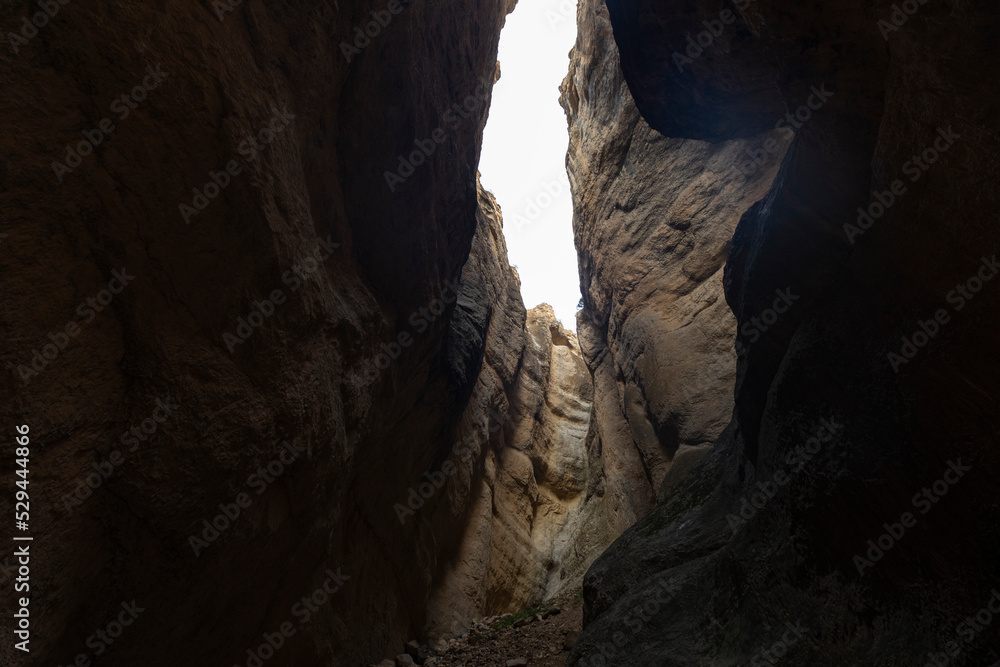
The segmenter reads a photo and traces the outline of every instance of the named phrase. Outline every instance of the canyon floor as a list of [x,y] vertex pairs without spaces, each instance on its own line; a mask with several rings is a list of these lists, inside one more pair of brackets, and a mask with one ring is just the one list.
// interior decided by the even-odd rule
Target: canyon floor
[[426,667],[502,667],[520,665],[535,667],[564,667],[573,645],[582,627],[583,599],[579,589],[539,605],[511,614],[487,617],[475,622],[472,629],[464,636],[438,644],[430,657],[410,663],[401,655],[394,661],[387,660],[377,667],[395,667],[399,665],[422,664]]

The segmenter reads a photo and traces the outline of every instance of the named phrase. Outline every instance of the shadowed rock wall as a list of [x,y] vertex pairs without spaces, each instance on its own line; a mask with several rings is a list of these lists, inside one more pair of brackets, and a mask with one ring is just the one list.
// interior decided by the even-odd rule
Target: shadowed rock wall
[[[392,3],[212,3],[60,5],[58,15],[3,54],[4,120],[19,131],[0,138],[3,265],[3,424],[30,426],[33,637],[29,665],[70,664],[81,654],[109,665],[244,664],[260,658],[265,635],[290,629],[270,664],[359,665],[401,652],[405,640],[460,631],[475,617],[521,607],[572,586],[613,535],[577,539],[601,501],[585,492],[599,465],[587,450],[593,389],[577,343],[545,307],[525,313],[516,273],[508,266],[499,206],[477,183],[477,157],[497,70],[497,42],[510,2]],[[111,643],[98,646],[95,633],[119,617],[124,602],[137,618]],[[12,452],[2,465],[0,509],[13,511]],[[19,1],[0,11],[3,26],[15,26],[38,7]],[[14,596],[4,596],[2,630],[10,637]],[[4,548],[2,586],[12,585],[11,550]],[[15,665],[24,657],[4,642],[0,662]]]
[[579,6],[578,37],[560,99],[568,115],[570,139],[567,161],[574,198],[574,228],[585,307],[577,317],[582,344],[597,385],[596,421],[601,443],[627,455],[604,471],[621,515],[619,521],[622,530],[651,508],[658,490],[705,454],[731,418],[736,356],[732,346],[736,324],[723,293],[723,266],[739,216],[767,192],[792,133],[776,129],[768,137],[770,153],[746,139],[719,143],[663,137],[641,118],[622,75],[605,3],[596,0]]
[[[5,126],[19,129],[0,138],[4,297],[0,318],[5,335],[2,423],[31,426],[33,664],[58,664],[95,651],[86,641],[134,600],[143,611],[100,660],[117,665],[233,664],[287,621],[296,629],[274,660],[283,665],[355,665],[395,650],[423,627],[439,558],[460,542],[462,523],[447,523],[436,533],[417,520],[401,525],[393,506],[439,462],[461,426],[484,356],[504,356],[468,325],[455,287],[469,258],[479,209],[476,164],[495,71],[497,39],[510,3],[232,3],[128,4],[109,2],[85,7],[67,3],[26,42],[1,53]],[[516,332],[525,316],[515,290],[500,279],[490,306]],[[468,490],[453,482],[422,511],[464,517]],[[34,3],[15,2],[0,11],[5,32],[39,9]],[[13,511],[12,455],[3,462],[3,512]],[[301,600],[324,586],[338,591],[304,615]],[[3,595],[4,634],[10,636],[13,596]],[[165,419],[156,399],[176,406]]]
[[[913,665],[957,647],[965,664],[990,664],[998,658],[998,625],[962,626],[994,597],[998,581],[996,414],[998,357],[991,341],[997,325],[997,97],[996,81],[985,75],[1000,59],[992,33],[1000,20],[996,6],[985,3],[911,3],[909,14],[887,2],[856,7],[834,2],[806,4],[769,0],[674,3],[618,0],[607,3],[626,82],[646,122],[666,136],[724,145],[734,140],[763,143],[783,117],[795,133],[769,191],[747,198],[726,263],[724,292],[738,324],[734,419],[708,455],[591,567],[585,582],[586,626],[569,664],[737,665],[760,659],[780,643],[783,665]],[[789,289],[799,298],[781,314],[776,300]],[[671,172],[658,189],[678,187]],[[704,30],[704,48],[689,47]]]

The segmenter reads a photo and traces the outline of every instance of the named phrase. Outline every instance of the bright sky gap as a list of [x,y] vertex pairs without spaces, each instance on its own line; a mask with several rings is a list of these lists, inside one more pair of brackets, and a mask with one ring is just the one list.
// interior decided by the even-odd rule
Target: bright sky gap
[[504,215],[504,230],[510,263],[516,267],[521,278],[524,303],[529,309],[543,302],[550,304],[565,327],[575,330],[577,305],[580,299],[578,266],[572,231],[572,202],[564,163],[568,141],[566,118],[558,101],[559,85],[568,72],[569,52],[576,39],[576,2],[569,0],[535,0],[519,3],[502,30],[499,48],[501,78],[494,87],[492,103],[485,132],[480,167],[482,185],[495,195]]

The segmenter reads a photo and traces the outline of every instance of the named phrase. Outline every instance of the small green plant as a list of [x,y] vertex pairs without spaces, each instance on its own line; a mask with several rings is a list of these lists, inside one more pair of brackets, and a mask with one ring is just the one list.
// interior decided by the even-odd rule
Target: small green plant
[[507,615],[494,622],[491,627],[495,631],[503,630],[512,626],[519,620],[533,616],[533,615],[544,611],[550,606],[546,604],[535,606],[523,609],[513,614]]

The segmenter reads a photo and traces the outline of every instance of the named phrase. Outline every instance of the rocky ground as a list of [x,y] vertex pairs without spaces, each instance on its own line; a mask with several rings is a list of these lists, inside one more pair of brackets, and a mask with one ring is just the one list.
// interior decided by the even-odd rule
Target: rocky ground
[[375,667],[407,667],[411,665],[422,665],[426,667],[563,667],[582,626],[583,604],[581,592],[577,590],[538,606],[523,610],[515,614],[488,617],[476,622],[470,632],[462,637],[450,640],[441,640],[434,647],[420,646],[414,641],[407,645],[408,653],[397,656],[394,660],[385,660]]

